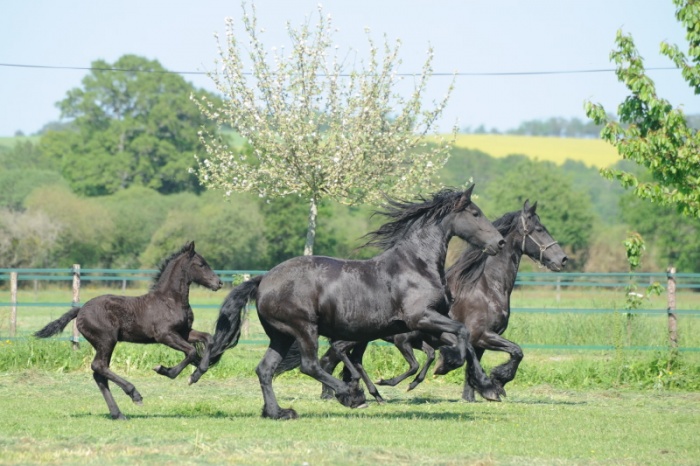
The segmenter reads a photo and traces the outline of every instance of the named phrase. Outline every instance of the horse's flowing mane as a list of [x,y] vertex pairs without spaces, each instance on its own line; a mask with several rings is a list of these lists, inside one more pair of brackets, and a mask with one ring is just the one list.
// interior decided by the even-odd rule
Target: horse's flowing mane
[[383,215],[393,220],[383,225],[376,230],[365,235],[368,240],[363,247],[374,246],[386,251],[407,235],[413,225],[423,226],[429,223],[436,223],[454,210],[463,192],[452,188],[446,188],[433,194],[431,199],[419,196],[415,202],[388,198],[382,210],[377,211],[373,214]]
[[[460,287],[474,284],[480,278],[484,271],[486,261],[489,256],[480,249],[472,247],[469,247],[446,272],[446,278],[450,289],[454,290]],[[504,238],[516,231],[518,224],[517,222],[520,217],[521,211],[520,210],[507,213],[493,222],[494,226]]]
[[172,254],[161,262],[159,266],[159,270],[153,280],[151,287],[152,291],[156,285],[160,280],[163,273],[169,264],[171,262],[177,257],[178,257],[184,253],[189,249],[190,244],[186,243],[180,250]]

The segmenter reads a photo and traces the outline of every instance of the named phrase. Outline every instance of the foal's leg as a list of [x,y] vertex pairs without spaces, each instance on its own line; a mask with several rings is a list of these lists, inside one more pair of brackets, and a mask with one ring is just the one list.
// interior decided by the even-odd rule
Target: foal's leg
[[469,332],[463,324],[454,320],[435,311],[428,311],[417,323],[415,329],[424,331],[439,337],[441,333],[453,334],[457,339],[456,347],[441,347],[441,362],[435,370],[438,375],[444,374],[462,365],[467,360],[467,380],[485,399],[493,401],[500,401],[498,388],[494,384],[485,374],[475,354],[474,349],[469,341]]
[[[200,341],[206,342],[211,341],[211,336],[191,329],[187,341],[180,333],[173,332],[156,336],[156,341],[184,353],[186,357],[178,364],[170,368],[159,365],[153,368],[157,373],[173,379],[179,375],[185,367],[197,359],[197,353],[196,348],[190,343]],[[208,363],[208,353],[207,355],[207,365]]]
[[112,418],[115,419],[125,420],[126,418],[120,411],[112,395],[108,385],[108,380],[112,381],[120,387],[126,394],[130,396],[133,402],[139,405],[142,405],[142,397],[133,384],[118,376],[109,369],[109,366],[113,350],[116,345],[116,341],[98,342],[93,340],[89,340],[97,352],[91,366],[93,373],[93,377],[99,388],[108,406]]
[[188,382],[190,384],[196,383],[203,374],[208,370],[211,346],[213,339],[209,333],[199,331],[192,329],[189,334],[188,342],[194,344],[201,342],[203,345],[202,355],[198,365],[194,372],[190,375]]

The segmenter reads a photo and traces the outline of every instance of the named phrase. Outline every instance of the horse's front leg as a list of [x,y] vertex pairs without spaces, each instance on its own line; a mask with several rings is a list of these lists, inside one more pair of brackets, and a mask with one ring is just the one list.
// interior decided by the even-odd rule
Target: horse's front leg
[[186,357],[178,364],[171,368],[160,365],[156,366],[153,370],[159,374],[173,379],[177,377],[187,365],[194,361],[197,357],[197,353],[195,347],[182,337],[179,333],[171,332],[172,333],[163,334],[156,336],[156,342],[161,343],[171,348],[175,349],[184,353]]
[[385,403],[385,401],[370,378],[363,366],[362,361],[365,352],[369,342],[365,341],[363,342],[357,342],[357,343],[348,355],[352,367],[358,372],[369,392],[379,404]]
[[210,352],[213,339],[209,333],[199,331],[192,329],[189,334],[188,339],[189,343],[193,344],[202,343],[202,352],[200,361],[195,370],[189,378],[188,383],[191,384],[196,383],[204,373],[208,370],[210,357]]
[[359,374],[350,362],[346,367],[357,374],[357,379],[349,384],[339,380],[329,374],[322,368],[318,358],[318,336],[305,334],[297,337],[301,354],[301,360],[300,371],[326,385],[335,392],[335,396],[338,401],[345,406],[352,408],[357,408],[366,407],[366,399],[363,392],[359,387]]
[[487,350],[507,352],[511,356],[506,362],[492,369],[491,374],[491,379],[498,387],[501,395],[506,396],[504,385],[514,379],[519,365],[523,358],[523,353],[520,346],[504,338],[500,335],[494,332],[485,332],[474,345],[478,347]]
[[471,344],[469,331],[462,323],[451,319],[435,311],[428,311],[417,323],[415,328],[447,340],[447,335],[441,335],[445,333],[450,334],[456,339],[456,346],[445,346],[440,348],[441,356],[434,373],[438,375],[444,374],[458,367],[467,362],[467,381],[486,399],[492,401],[500,401],[499,390],[486,375],[480,363],[476,357],[474,349]]

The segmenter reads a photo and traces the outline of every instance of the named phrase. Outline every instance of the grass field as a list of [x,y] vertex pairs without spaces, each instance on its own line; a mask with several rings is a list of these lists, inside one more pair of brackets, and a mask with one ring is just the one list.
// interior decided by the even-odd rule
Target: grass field
[[568,159],[582,162],[589,166],[600,168],[605,168],[619,161],[620,157],[614,147],[599,139],[587,139],[506,135],[458,134],[455,143],[456,147],[475,149],[497,158],[515,154],[523,155],[542,161],[549,161],[560,165]]
[[[371,402],[366,410],[348,410],[335,401],[319,401],[320,385],[297,371],[280,376],[274,384],[281,406],[295,408],[301,417],[298,421],[280,422],[261,419],[262,398],[254,369],[265,350],[263,333],[253,311],[243,343],[231,350],[195,386],[187,386],[187,373],[172,381],[151,372],[155,364],[173,365],[182,355],[160,345],[118,344],[111,368],[135,384],[144,397],[144,406],[136,406],[114,385],[114,397],[129,421],[120,423],[109,419],[107,408],[92,379],[89,366],[94,352],[87,343],[74,352],[65,338],[42,340],[27,338],[0,341],[0,464],[357,464],[594,465],[698,465],[700,445],[695,438],[700,428],[700,352],[685,352],[671,357],[667,351],[632,351],[623,349],[628,343],[628,320],[623,314],[514,314],[507,335],[519,343],[616,344],[620,348],[608,351],[525,348],[525,357],[503,403],[461,403],[462,370],[440,377],[431,376],[411,393],[405,387],[379,387],[387,402],[384,406]],[[514,307],[619,307],[620,291],[563,290],[558,303],[552,291],[517,289],[513,294]],[[67,311],[71,290],[67,287],[20,291],[19,302],[66,302],[66,307],[20,307],[18,329],[25,336]],[[394,347],[371,345],[364,363],[374,380],[405,370],[405,364]],[[196,317],[195,327],[210,331],[226,290],[214,293],[196,286],[192,294]],[[633,318],[632,344],[657,341],[662,345],[667,323],[661,317],[640,315]],[[690,317],[678,321],[684,346],[700,346],[700,318]],[[700,309],[698,293],[679,293],[678,309]],[[81,292],[82,303],[94,296],[119,290],[85,287]],[[483,362],[487,370],[502,361],[502,355],[487,353]],[[6,335],[7,308],[0,308],[0,335]],[[648,303],[650,308],[664,308],[662,300]],[[141,294],[144,289],[127,289],[128,294]]]
[[335,401],[318,400],[318,384],[307,379],[279,379],[276,384],[281,405],[295,407],[302,417],[296,421],[273,421],[260,418],[261,399],[257,380],[252,377],[218,380],[205,379],[188,388],[184,377],[171,381],[155,375],[130,377],[144,396],[144,406],[134,406],[121,392],[114,395],[129,419],[128,423],[109,420],[103,400],[87,372],[60,374],[34,371],[0,375],[0,464],[340,464],[609,465],[693,465],[700,459],[700,444],[695,439],[700,425],[700,394],[608,390],[598,391],[563,390],[545,386],[512,389],[505,403],[459,403],[451,384],[432,382],[409,394],[399,388],[385,389],[386,405],[371,404],[364,410],[348,410]]

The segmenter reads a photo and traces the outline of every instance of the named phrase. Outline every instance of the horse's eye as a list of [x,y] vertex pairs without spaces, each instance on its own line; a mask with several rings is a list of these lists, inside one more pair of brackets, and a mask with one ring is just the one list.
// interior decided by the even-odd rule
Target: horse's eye
[[480,216],[480,212],[479,211],[475,211],[472,213],[474,217],[478,217]]
[[542,232],[543,230],[543,228],[541,227],[537,227],[535,230],[538,232]]

